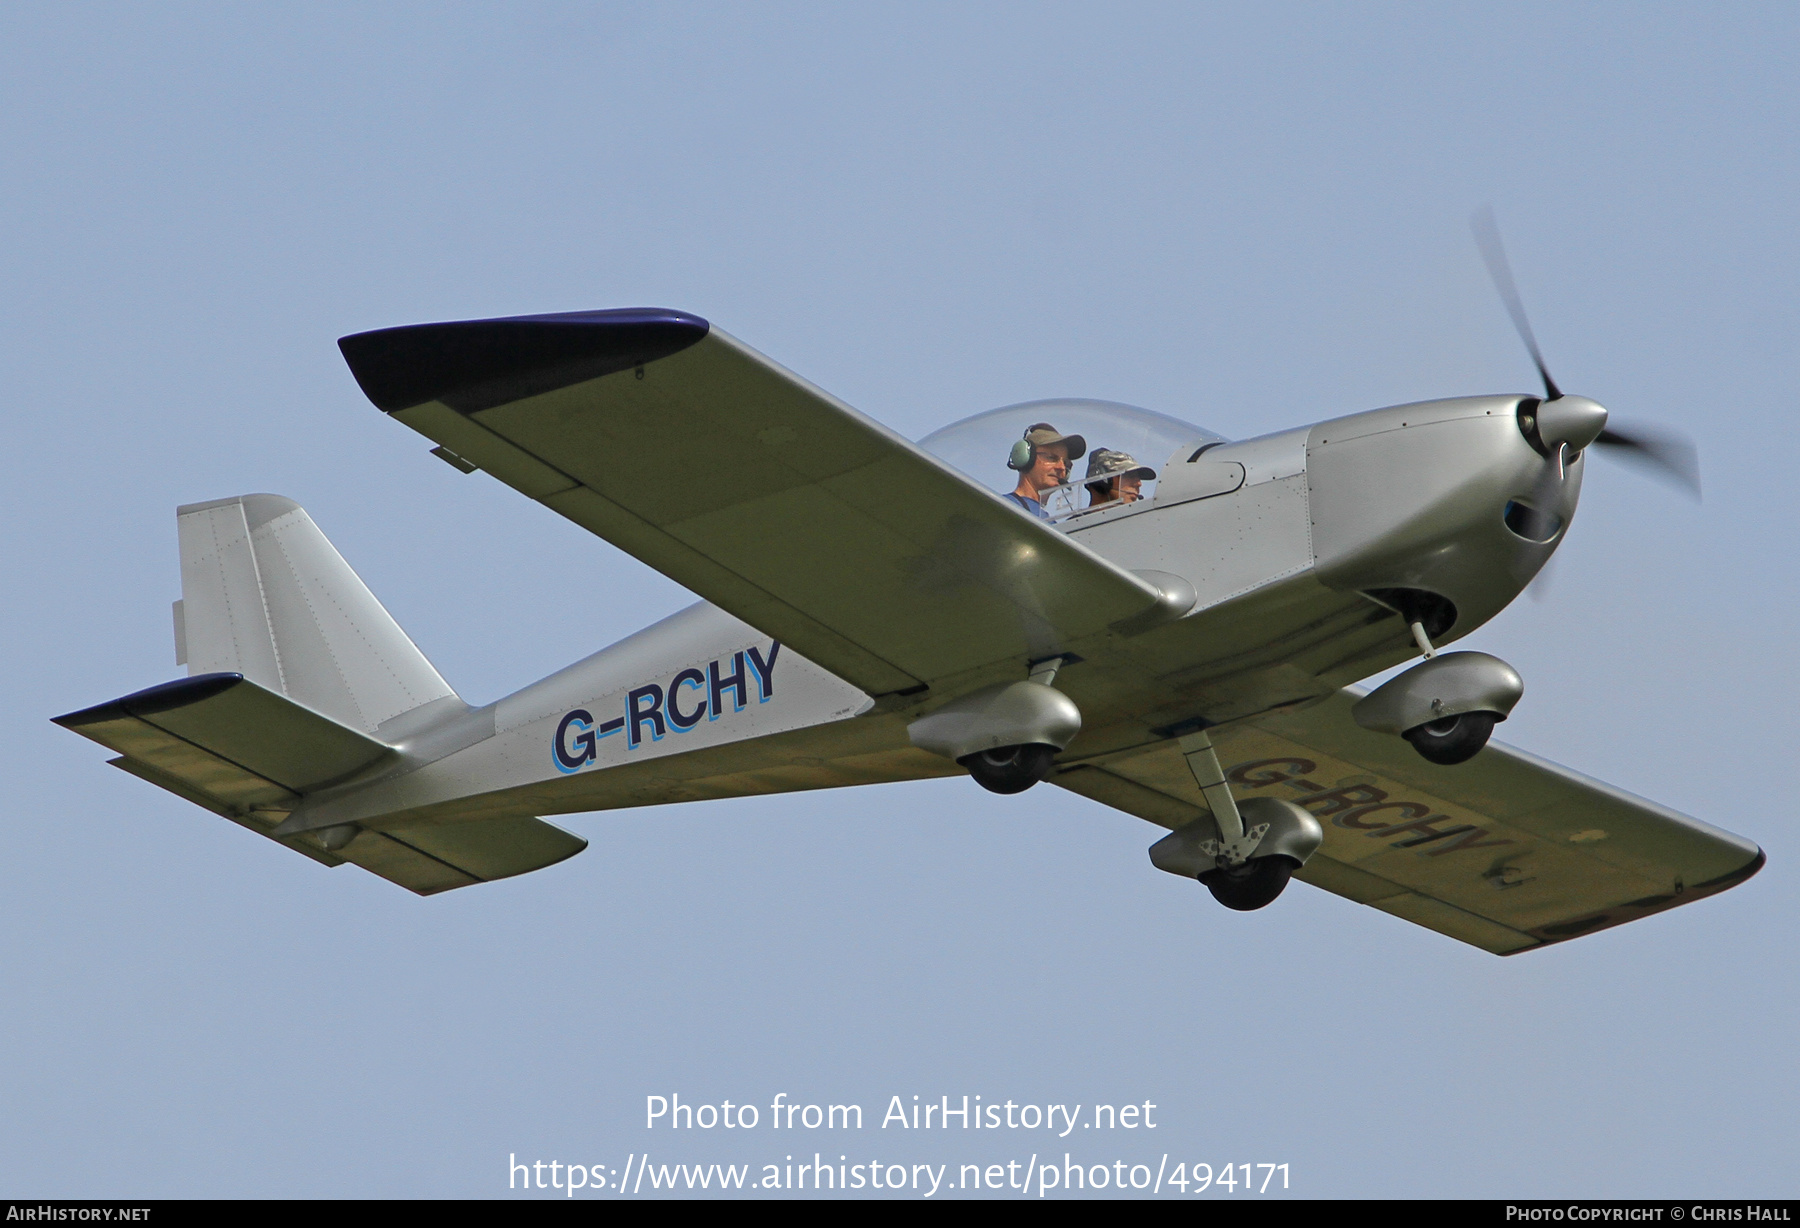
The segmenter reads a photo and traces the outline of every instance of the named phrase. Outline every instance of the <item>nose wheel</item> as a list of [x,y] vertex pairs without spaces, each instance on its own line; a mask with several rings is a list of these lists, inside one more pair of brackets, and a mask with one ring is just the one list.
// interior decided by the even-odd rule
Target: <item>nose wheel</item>
[[1469,760],[1487,744],[1497,720],[1496,714],[1489,712],[1468,712],[1426,723],[1405,731],[1403,735],[1426,760],[1441,765],[1455,765]]

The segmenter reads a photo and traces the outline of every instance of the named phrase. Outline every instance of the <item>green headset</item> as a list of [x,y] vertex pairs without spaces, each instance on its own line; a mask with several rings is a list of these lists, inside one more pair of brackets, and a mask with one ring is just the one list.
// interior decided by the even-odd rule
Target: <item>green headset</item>
[[[1043,430],[1056,431],[1049,423],[1034,423],[1026,429],[1022,438],[1012,444],[1007,464],[1010,469],[1022,472],[1028,471],[1035,465],[1037,458],[1037,446],[1031,440],[1030,436],[1034,431]],[[1055,441],[1068,447],[1072,438],[1079,441],[1080,437],[1061,436]],[[1071,461],[1077,458],[1081,453],[1077,452],[1070,457]]]

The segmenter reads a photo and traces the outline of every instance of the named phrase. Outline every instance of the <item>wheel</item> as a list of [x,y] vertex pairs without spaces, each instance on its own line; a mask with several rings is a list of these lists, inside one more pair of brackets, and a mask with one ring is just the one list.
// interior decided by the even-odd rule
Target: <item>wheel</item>
[[1251,911],[1262,908],[1273,902],[1283,891],[1292,873],[1300,867],[1300,862],[1283,854],[1251,859],[1238,867],[1219,868],[1201,873],[1198,877],[1221,905],[1237,911]]
[[1404,732],[1404,736],[1425,759],[1439,765],[1452,765],[1464,762],[1473,757],[1487,742],[1498,719],[1496,714],[1489,712],[1471,712],[1420,725]]
[[958,760],[982,787],[999,794],[1014,794],[1024,791],[1050,775],[1057,748],[1046,744],[1021,744],[972,754]]

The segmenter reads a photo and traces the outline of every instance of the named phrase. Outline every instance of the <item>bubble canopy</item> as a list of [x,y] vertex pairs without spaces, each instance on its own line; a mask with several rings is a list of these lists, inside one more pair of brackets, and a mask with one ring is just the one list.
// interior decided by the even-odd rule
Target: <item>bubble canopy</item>
[[[1022,403],[977,414],[929,434],[918,442],[921,448],[992,489],[1004,493],[1015,489],[1020,475],[1006,466],[1010,449],[1032,425],[1046,421],[1062,434],[1083,436],[1088,453],[1071,464],[1071,490],[1056,501],[1067,506],[1047,508],[1054,513],[1070,514],[1088,503],[1078,484],[1087,471],[1088,458],[1097,447],[1126,453],[1161,473],[1172,458],[1183,462],[1199,447],[1225,441],[1219,434],[1157,412],[1120,403],[1087,399],[1053,399]],[[1154,482],[1144,482],[1144,497],[1153,497]]]

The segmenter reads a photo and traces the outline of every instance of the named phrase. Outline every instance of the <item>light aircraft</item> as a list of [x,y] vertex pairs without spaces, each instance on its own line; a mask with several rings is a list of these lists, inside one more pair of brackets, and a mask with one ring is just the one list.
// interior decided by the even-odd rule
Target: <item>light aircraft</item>
[[[328,866],[349,862],[424,895],[552,866],[587,844],[541,816],[967,774],[998,793],[1049,783],[1167,828],[1149,858],[1240,911],[1271,903],[1292,877],[1495,953],[1512,954],[1634,920],[1728,889],[1763,866],[1755,844],[1487,738],[1523,694],[1518,674],[1490,654],[1437,651],[1489,621],[1527,586],[1568,532],[1589,450],[1605,446],[1682,471],[1680,449],[1609,427],[1606,410],[1550,381],[1490,223],[1478,227],[1494,278],[1543,378],[1545,394],[1462,397],[1373,410],[1238,442],[1163,415],[1095,400],[1038,402],[989,411],[912,444],[691,313],[662,309],[608,310],[384,328],[339,341],[353,376],[377,408],[430,439],[444,462],[498,479],[690,588],[702,601],[497,702],[473,708],[455,693],[293,500],[261,493],[178,508],[182,598],[174,606],[176,652],[189,677],[54,719],[118,753],[115,765]],[[1001,498],[1041,457],[1024,435],[1037,423],[1150,463],[1144,498],[1081,507],[1080,477],[1047,492],[1045,520]],[[666,481],[644,458],[678,455],[714,481]],[[1370,693],[1353,684],[1417,657],[1421,661]]]

